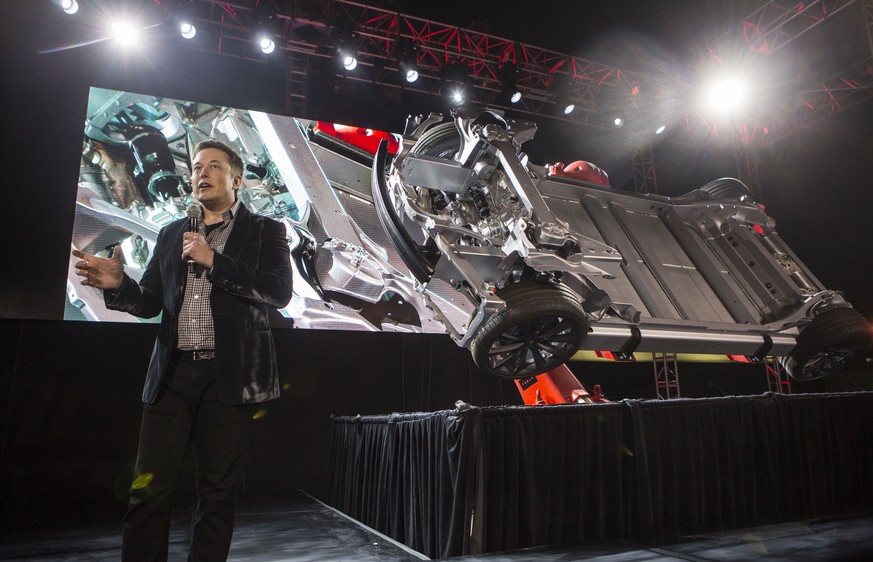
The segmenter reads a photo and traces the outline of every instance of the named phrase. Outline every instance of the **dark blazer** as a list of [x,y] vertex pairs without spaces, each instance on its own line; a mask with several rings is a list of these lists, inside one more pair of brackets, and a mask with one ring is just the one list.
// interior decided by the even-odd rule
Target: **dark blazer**
[[[256,403],[278,398],[280,392],[274,346],[268,318],[268,308],[283,308],[290,301],[292,292],[292,275],[285,227],[274,220],[251,213],[241,204],[222,254],[215,253],[213,268],[207,275],[212,284],[210,300],[214,320],[216,361],[218,390],[223,401],[233,404]],[[164,312],[148,369],[142,400],[146,403],[155,403],[166,372],[170,352],[176,348],[178,314],[181,309],[187,266],[181,258],[183,233],[187,230],[187,218],[168,224],[159,232],[152,258],[138,284],[126,274],[118,292],[104,292],[107,308],[125,311],[139,317],[150,318]]]

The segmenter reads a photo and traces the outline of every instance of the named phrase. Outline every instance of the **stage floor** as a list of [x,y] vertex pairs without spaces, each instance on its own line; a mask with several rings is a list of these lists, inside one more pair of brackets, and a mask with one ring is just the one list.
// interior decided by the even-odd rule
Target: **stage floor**
[[[873,560],[873,515],[860,515],[797,522],[693,536],[678,543],[653,547],[613,543],[548,546],[507,552],[452,558],[461,561],[513,562],[530,560],[547,561],[606,560],[641,561],[663,560],[720,561],[761,559],[776,560]],[[269,562],[276,561],[409,561],[430,559],[353,520],[304,493],[300,493],[280,504],[249,505],[240,512],[229,560]],[[115,524],[73,530],[0,536],[0,560],[36,562],[61,561],[68,562],[118,560],[120,555],[120,526]],[[170,560],[185,560],[189,525],[179,523],[172,527],[170,545]]]

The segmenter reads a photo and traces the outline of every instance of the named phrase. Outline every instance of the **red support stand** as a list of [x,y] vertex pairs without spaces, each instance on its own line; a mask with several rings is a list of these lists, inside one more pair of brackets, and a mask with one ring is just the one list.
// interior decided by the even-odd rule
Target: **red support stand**
[[587,390],[566,365],[562,365],[554,369],[536,376],[516,380],[516,386],[523,400],[526,405],[539,405],[573,403],[590,403],[607,401],[603,396],[599,385],[595,385],[592,394]]

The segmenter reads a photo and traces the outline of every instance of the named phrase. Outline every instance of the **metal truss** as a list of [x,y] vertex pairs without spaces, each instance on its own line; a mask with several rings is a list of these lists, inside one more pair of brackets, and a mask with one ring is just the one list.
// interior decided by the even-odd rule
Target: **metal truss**
[[782,114],[769,117],[770,127],[763,126],[761,118],[754,121],[757,129],[750,139],[751,143],[764,142],[764,135],[773,132],[772,139],[791,134],[850,107],[873,98],[873,0],[822,0],[806,4],[800,3],[789,5],[775,1],[769,2],[742,23],[744,39],[749,48],[764,53],[772,53],[786,46],[802,35],[851,5],[857,4],[864,26],[868,48],[863,60],[850,64],[838,72],[800,92],[795,106]]
[[[405,92],[442,96],[452,83],[466,85],[468,99],[473,105],[509,110],[521,115],[553,118],[601,128],[611,127],[609,112],[618,107],[635,107],[643,113],[649,82],[675,84],[674,78],[645,76],[632,70],[604,64],[477,31],[419,18],[349,0],[297,0],[244,3],[203,0],[193,3],[198,21],[213,28],[205,48],[227,55],[255,60],[265,60],[253,43],[253,34],[260,29],[269,30],[292,68],[287,72],[289,110],[300,111],[306,106],[307,81],[313,74],[314,60],[334,57],[340,39],[355,41],[361,63],[353,73],[343,73],[338,67],[336,75],[347,83],[362,82]],[[678,142],[702,146],[760,145],[773,142],[873,96],[873,0],[815,0],[803,3],[793,0],[770,0],[716,42],[715,50],[740,47],[768,55],[790,46],[800,37],[855,4],[862,13],[869,51],[864,61],[854,62],[842,71],[799,92],[797,99],[781,108],[726,121],[694,112],[684,114],[685,135]],[[418,82],[406,83],[400,71],[400,56],[411,51],[420,73]],[[524,97],[518,104],[510,105],[505,90],[509,68]],[[556,111],[560,86],[577,108],[569,117]],[[265,9],[266,4],[279,7],[279,11]]]
[[818,88],[801,92],[801,107],[794,111],[787,132],[793,132],[817,122],[831,115],[873,98],[873,57],[859,62],[821,82]]
[[757,115],[748,115],[743,118],[725,122],[699,115],[686,116],[686,128],[692,138],[715,144],[729,144],[758,145],[774,142],[854,105],[873,98],[873,0],[815,0],[811,2],[787,2],[783,0],[771,0],[717,41],[717,49],[730,49],[740,45],[763,55],[770,55],[789,46],[806,33],[831,19],[838,13],[856,4],[863,19],[868,49],[861,60],[850,63],[844,69],[817,83],[813,83],[798,93],[795,99],[781,108],[772,108]]
[[681,391],[679,379],[678,361],[676,353],[666,353],[656,352],[652,354],[653,358],[653,368],[655,377],[656,395],[658,400],[663,400],[681,397]]
[[768,385],[768,390],[777,394],[792,394],[791,381],[786,371],[777,358],[769,356],[765,359],[764,364]]
[[644,142],[637,146],[632,157],[634,177],[634,187],[636,192],[641,193],[650,193],[657,194],[657,178],[651,144]]
[[787,45],[812,29],[823,23],[836,14],[856,2],[858,0],[814,0],[809,2],[778,0],[771,0],[758,9],[730,32],[731,35],[739,34],[747,46],[753,50],[762,53],[773,53]]
[[[345,79],[359,81],[431,95],[444,95],[450,82],[464,82],[468,100],[475,105],[509,109],[521,114],[553,118],[600,127],[607,125],[597,117],[604,104],[620,95],[631,96],[637,81],[635,77],[623,69],[469,29],[453,26],[347,0],[325,2],[295,0],[283,3],[284,9],[278,13],[268,13],[251,6],[213,0],[205,0],[199,4],[209,6],[198,14],[200,21],[217,29],[217,37],[210,47],[222,54],[257,60],[264,59],[253,46],[253,34],[260,27],[269,26],[277,41],[277,49],[301,56],[333,58],[339,39],[355,41],[360,65],[354,72],[344,74]],[[420,73],[419,80],[411,84],[403,80],[399,62],[402,50],[411,48]],[[524,97],[512,106],[504,94],[505,70],[514,68],[514,78]],[[577,108],[568,117],[555,111],[560,87]]]

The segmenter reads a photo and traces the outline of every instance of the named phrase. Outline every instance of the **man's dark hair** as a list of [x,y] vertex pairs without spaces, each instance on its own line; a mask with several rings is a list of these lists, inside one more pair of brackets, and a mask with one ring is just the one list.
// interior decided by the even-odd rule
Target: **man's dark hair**
[[212,148],[220,150],[227,154],[231,170],[234,175],[244,176],[244,163],[241,157],[233,148],[222,142],[212,139],[198,142],[194,149],[192,155],[193,159],[201,151],[205,149]]

